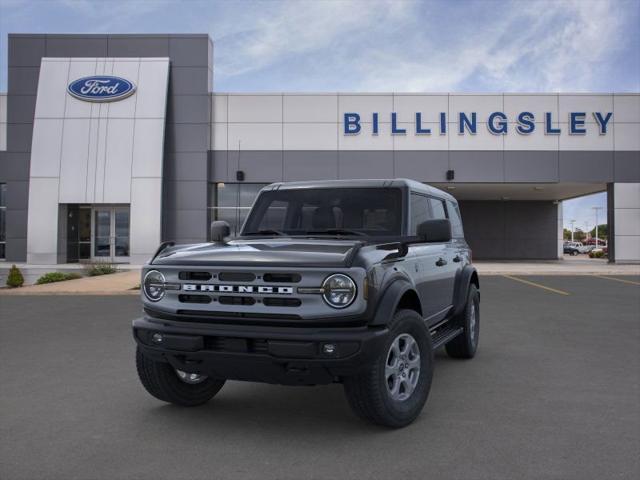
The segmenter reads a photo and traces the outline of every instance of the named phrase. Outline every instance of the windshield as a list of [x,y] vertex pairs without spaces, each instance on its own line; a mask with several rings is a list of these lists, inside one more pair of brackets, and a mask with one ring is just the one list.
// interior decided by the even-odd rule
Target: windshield
[[378,236],[400,236],[401,230],[402,198],[400,189],[394,188],[329,188],[270,191],[260,194],[246,222],[242,235],[289,235]]

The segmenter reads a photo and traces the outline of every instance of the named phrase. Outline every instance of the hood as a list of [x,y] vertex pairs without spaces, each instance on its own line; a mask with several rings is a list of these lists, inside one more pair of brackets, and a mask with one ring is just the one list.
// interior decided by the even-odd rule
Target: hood
[[244,266],[323,267],[349,267],[355,254],[362,243],[354,240],[302,239],[284,237],[275,239],[249,239],[233,240],[227,243],[210,243],[191,245],[179,245],[165,249],[150,263],[154,265],[183,265],[204,266],[208,265],[237,266]]

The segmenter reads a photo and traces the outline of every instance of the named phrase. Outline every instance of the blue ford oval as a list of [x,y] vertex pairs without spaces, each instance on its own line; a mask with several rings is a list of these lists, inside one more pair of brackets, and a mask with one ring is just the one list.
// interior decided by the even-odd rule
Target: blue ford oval
[[133,83],[123,78],[114,76],[91,76],[78,79],[69,84],[68,89],[69,94],[81,100],[96,102],[103,102],[120,100],[129,96],[134,93],[136,87]]

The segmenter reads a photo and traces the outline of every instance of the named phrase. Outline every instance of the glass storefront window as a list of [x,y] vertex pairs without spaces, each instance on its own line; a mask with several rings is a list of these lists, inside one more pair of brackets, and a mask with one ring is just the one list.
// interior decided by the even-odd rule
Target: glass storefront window
[[208,202],[209,212],[209,221],[222,220],[228,222],[231,228],[231,235],[234,236],[238,234],[248,214],[253,203],[259,192],[266,184],[240,183],[216,183],[210,185]]

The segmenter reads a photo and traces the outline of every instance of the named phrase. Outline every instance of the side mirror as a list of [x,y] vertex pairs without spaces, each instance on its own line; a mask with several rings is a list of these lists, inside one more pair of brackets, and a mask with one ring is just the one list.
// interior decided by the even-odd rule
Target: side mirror
[[417,230],[417,234],[423,242],[446,242],[450,241],[452,237],[451,232],[451,225],[449,219],[434,219],[425,221],[418,225]]
[[225,238],[230,236],[230,228],[229,224],[225,221],[212,221],[210,227],[210,233],[211,241],[217,243],[223,243]]

